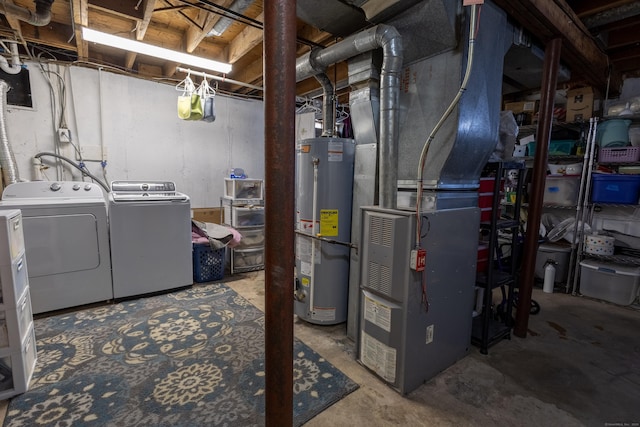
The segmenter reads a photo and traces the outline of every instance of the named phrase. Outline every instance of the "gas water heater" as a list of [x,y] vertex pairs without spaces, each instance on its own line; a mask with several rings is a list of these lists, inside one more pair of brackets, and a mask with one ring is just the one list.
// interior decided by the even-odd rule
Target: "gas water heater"
[[355,141],[351,139],[328,137],[321,137],[298,141],[296,148],[296,240],[295,256],[296,260],[295,297],[294,310],[298,317],[311,323],[328,325],[346,322],[347,316],[350,248],[352,193],[355,150]]

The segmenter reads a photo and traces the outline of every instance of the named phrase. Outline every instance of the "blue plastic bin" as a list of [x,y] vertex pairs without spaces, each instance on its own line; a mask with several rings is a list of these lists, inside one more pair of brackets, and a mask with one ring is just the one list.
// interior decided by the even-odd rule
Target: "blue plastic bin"
[[593,181],[592,202],[597,203],[632,204],[637,204],[640,196],[640,175],[606,174],[594,174],[592,177]]
[[220,280],[224,279],[225,257],[225,248],[214,249],[207,243],[201,244],[193,244],[193,250],[192,254],[193,258],[193,280],[197,283],[208,282]]

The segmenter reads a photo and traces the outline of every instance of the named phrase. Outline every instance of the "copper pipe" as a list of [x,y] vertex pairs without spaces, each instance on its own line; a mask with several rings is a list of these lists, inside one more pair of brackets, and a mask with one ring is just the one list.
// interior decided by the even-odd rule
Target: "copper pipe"
[[539,120],[536,133],[537,142],[533,167],[531,189],[527,222],[527,230],[524,244],[523,263],[519,283],[519,297],[513,335],[525,338],[527,333],[531,302],[531,297],[534,279],[535,262],[538,249],[538,240],[544,193],[548,156],[548,147],[550,138],[554,106],[554,102],[562,43],[560,37],[550,41],[545,49],[544,67],[542,81]]
[[293,328],[294,258],[295,125],[296,0],[272,0],[264,2],[264,45],[265,171],[265,303],[266,307],[265,322],[266,422],[267,426],[287,427],[293,425]]

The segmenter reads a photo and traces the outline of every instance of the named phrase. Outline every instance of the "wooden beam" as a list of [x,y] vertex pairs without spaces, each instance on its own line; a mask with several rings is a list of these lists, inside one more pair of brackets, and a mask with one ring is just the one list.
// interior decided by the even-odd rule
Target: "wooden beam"
[[22,38],[22,34],[21,21],[9,15],[5,15],[5,17],[11,28],[15,31],[18,38]]
[[90,6],[128,18],[132,18],[136,20],[142,20],[144,16],[144,12],[143,8],[137,7],[138,1],[126,0],[90,0]]
[[37,27],[29,25],[24,25],[22,29],[23,37],[26,41],[45,45],[73,52],[76,52],[76,45],[68,42],[68,36],[71,32],[71,26],[55,22],[50,22],[47,26]]
[[640,43],[640,23],[623,29],[609,31],[608,38],[607,49],[613,49],[628,46],[636,45],[636,44]]
[[88,0],[72,0],[73,16],[75,27],[75,38],[78,57],[83,58],[88,58],[88,43],[82,38],[82,27],[88,27]]
[[155,6],[156,0],[143,0],[143,18],[138,24],[136,30],[136,40],[143,40],[145,34],[150,22]]
[[177,67],[181,64],[179,64],[174,62],[171,62],[167,61],[163,66],[163,76],[168,77],[169,77],[173,76],[176,72]]
[[640,56],[640,44],[636,44],[635,46],[630,46],[622,49],[618,49],[610,53],[609,57],[612,62],[616,62],[636,58],[636,62]]
[[[220,19],[220,15],[210,12],[200,10],[196,19],[201,28],[197,28],[193,25],[189,27],[186,33],[185,38],[186,51],[191,54],[198,45],[207,35],[212,29],[216,22]],[[221,5],[228,8],[233,1],[234,0],[224,0]]]
[[[262,42],[263,30],[250,26],[246,26],[244,30],[235,37],[227,47],[227,62],[232,64],[247,53],[253,48]],[[263,15],[262,13],[255,19],[263,23]]]
[[125,55],[124,67],[127,69],[132,69],[135,62],[135,60],[137,56],[138,55],[134,52],[127,51]]
[[614,8],[628,4],[633,2],[636,0],[609,0],[605,1],[599,0],[583,0],[572,2],[572,8],[578,17],[582,18],[587,16],[602,12],[608,9]]
[[[547,0],[495,0],[496,4],[508,13],[528,31],[537,37],[545,44],[556,37],[561,37],[563,41],[562,53],[564,62],[568,64],[573,72],[583,73],[591,84],[602,90],[606,87],[609,74],[609,65],[607,55],[600,50],[578,17],[569,7],[564,0],[557,0],[552,2]],[[611,86],[616,87],[621,84],[620,76],[613,74],[611,80]]]

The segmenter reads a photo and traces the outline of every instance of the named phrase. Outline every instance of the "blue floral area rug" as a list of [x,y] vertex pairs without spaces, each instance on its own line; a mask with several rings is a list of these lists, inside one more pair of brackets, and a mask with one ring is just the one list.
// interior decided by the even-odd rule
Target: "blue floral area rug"
[[[194,285],[191,289],[35,320],[38,360],[29,391],[10,400],[4,426],[168,426],[259,426],[265,424],[264,314],[225,284]],[[294,340],[294,425],[300,425],[359,387],[355,383],[303,343]]]

